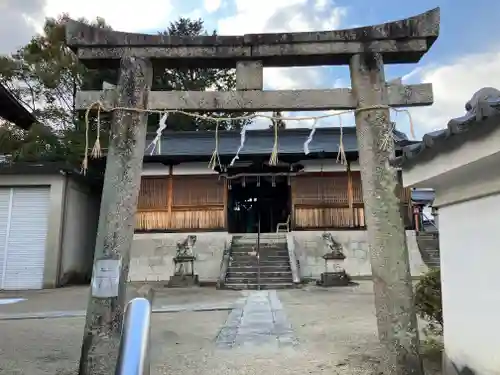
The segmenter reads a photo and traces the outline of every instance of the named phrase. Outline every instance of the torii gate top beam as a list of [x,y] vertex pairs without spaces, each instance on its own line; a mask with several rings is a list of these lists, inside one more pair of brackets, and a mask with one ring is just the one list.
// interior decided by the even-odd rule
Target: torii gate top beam
[[342,30],[315,32],[252,34],[240,36],[216,36],[182,37],[119,32],[96,28],[71,20],[66,25],[66,42],[77,54],[79,59],[89,67],[118,67],[121,56],[130,55],[152,59],[153,66],[184,67],[195,67],[234,68],[237,61],[258,60],[266,67],[312,66],[323,65],[348,65],[352,55],[369,52],[383,54],[384,63],[414,63],[419,61],[438,37],[440,21],[440,8],[435,8],[419,15],[402,20],[371,26]]

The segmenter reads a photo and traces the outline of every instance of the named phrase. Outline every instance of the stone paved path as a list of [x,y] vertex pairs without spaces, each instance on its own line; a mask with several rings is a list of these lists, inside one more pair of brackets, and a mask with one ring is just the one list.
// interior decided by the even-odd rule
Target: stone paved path
[[252,291],[244,298],[238,301],[236,305],[229,315],[223,327],[220,331],[217,337],[216,341],[218,348],[228,348],[255,345],[270,344],[278,347],[293,346],[298,343],[294,335],[291,324],[287,321],[286,314],[275,290],[269,291]]

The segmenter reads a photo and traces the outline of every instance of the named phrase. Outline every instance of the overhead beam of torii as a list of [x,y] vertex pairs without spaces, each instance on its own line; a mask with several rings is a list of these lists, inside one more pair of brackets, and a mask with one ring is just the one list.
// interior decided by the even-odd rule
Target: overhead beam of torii
[[[441,11],[437,8],[414,17],[379,25],[345,30],[313,32],[264,34],[251,34],[240,36],[203,36],[191,38],[160,35],[148,35],[118,32],[95,28],[73,21],[66,23],[66,40],[83,64],[91,68],[120,68],[120,78],[116,89],[99,92],[80,92],[77,96],[77,109],[85,109],[95,101],[102,101],[106,107],[131,108],[138,111],[114,110],[107,161],[95,255],[92,293],[88,308],[80,368],[81,375],[114,373],[125,300],[125,292],[145,145],[147,109],[169,109],[234,111],[354,109],[355,113],[364,201],[374,286],[379,336],[384,349],[384,374],[424,374],[418,351],[419,337],[413,305],[412,287],[404,226],[399,210],[400,202],[397,192],[397,171],[388,163],[394,152],[392,137],[387,143],[387,135],[391,130],[389,107],[428,105],[433,103],[431,84],[401,86],[398,82],[386,83],[383,64],[404,63],[417,63],[438,38]],[[263,91],[263,67],[318,66],[321,65],[349,65],[353,89],[278,91]],[[236,68],[236,92],[151,92],[153,69],[191,67]],[[110,278],[109,288],[102,288],[101,268],[114,269],[118,269],[117,282]]]

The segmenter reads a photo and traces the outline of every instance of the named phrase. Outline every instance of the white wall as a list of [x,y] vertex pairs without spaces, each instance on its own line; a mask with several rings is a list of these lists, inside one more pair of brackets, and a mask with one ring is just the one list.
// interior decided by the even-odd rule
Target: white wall
[[[466,366],[476,375],[487,374],[491,375],[500,374],[500,288],[499,276],[500,254],[499,229],[500,193],[486,197],[439,208],[441,272],[442,282],[444,326],[444,339],[446,356],[461,372]],[[448,363],[449,373],[453,373],[452,366]]]
[[[192,162],[188,163],[182,163],[178,165],[174,165],[172,173],[175,175],[198,175],[217,174],[217,172],[213,170],[208,167],[208,162]],[[169,174],[169,166],[165,165],[161,163],[145,163],[143,166],[142,176],[160,176]]]
[[[346,165],[340,164],[342,163],[337,163],[335,159],[312,159],[310,160],[303,160],[299,162],[304,166],[303,172],[345,172],[347,169]],[[359,171],[360,167],[358,162],[351,162],[350,167],[352,171]]]
[[152,281],[168,281],[174,273],[174,266],[173,259],[176,255],[177,243],[182,242],[189,234],[194,235],[198,238],[193,249],[196,259],[194,266],[195,273],[199,276],[199,281],[214,283],[218,281],[224,248],[230,243],[231,237],[227,232],[199,232],[195,233],[179,233],[135,234],[131,254],[129,277],[129,281],[135,282]]
[[[322,160],[314,159],[309,160],[303,160],[299,162],[304,166],[303,172],[346,172],[346,166],[342,164],[337,163],[335,159],[326,159]],[[208,167],[208,162],[190,162],[188,163],[183,163],[173,166],[173,175],[195,175],[218,174]],[[169,174],[169,166],[158,163],[145,163],[143,166],[142,176],[160,176]],[[360,167],[358,162],[351,162],[351,171],[359,171]]]
[[87,187],[81,185],[70,179],[67,184],[63,230],[62,257],[59,282],[63,285],[70,283],[79,283],[85,280],[85,278],[91,275],[93,256],[99,218],[100,200],[98,194],[92,194]]
[[[220,268],[224,247],[230,243],[232,235],[225,232],[198,232],[194,233],[164,233],[154,234],[146,233],[134,235],[129,275],[129,281],[168,281],[174,272],[173,258],[175,257],[177,243],[182,241],[190,234],[197,235],[197,241],[193,250],[197,257],[195,264],[195,270],[201,282],[216,282],[219,276]],[[295,231],[290,234],[294,237],[295,253],[300,265],[300,274],[302,278],[311,279],[309,278],[319,279],[321,274],[325,271],[325,262],[322,257],[327,251],[322,237],[323,231]],[[342,244],[346,257],[344,266],[347,272],[354,277],[371,277],[371,269],[366,231],[329,231],[337,241]],[[410,255],[411,272],[413,276],[419,276],[427,271],[427,267],[422,260],[416,241],[414,231],[407,231],[408,246]]]
[[[344,261],[343,266],[348,274],[353,277],[371,277],[372,273],[370,259],[367,232],[362,230],[327,231],[326,232],[331,233],[334,239],[342,245],[344,253],[346,257]],[[294,238],[296,256],[300,264],[300,274],[302,278],[308,278],[319,279],[321,274],[325,271],[325,260],[321,257],[327,252],[322,235],[325,231],[294,231],[291,233]],[[414,231],[406,231],[409,255],[410,259],[410,268],[412,276],[420,276],[428,270],[420,254],[416,240]]]
[[[412,186],[412,187],[433,188],[437,189],[440,186],[447,188],[455,184],[453,180],[457,180],[465,172],[470,175],[469,179],[473,179],[472,174],[481,173],[481,169],[478,164],[483,164],[487,158],[491,161],[491,167],[495,168],[498,164],[500,157],[499,145],[500,143],[500,126],[486,137],[480,137],[476,140],[470,140],[459,147],[437,155],[431,159],[424,162],[418,163],[410,169],[406,168],[403,173],[403,182],[405,187]],[[495,117],[486,121],[497,121],[499,120]]]

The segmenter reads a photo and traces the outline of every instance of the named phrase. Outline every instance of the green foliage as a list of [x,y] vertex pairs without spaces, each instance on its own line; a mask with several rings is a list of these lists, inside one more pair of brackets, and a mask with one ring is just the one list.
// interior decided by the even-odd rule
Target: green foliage
[[[89,70],[79,63],[75,55],[65,44],[65,33],[64,26],[68,16],[64,14],[57,18],[47,18],[42,33],[33,37],[29,43],[11,55],[0,56],[0,82],[10,90],[35,115],[39,122],[30,132],[23,131],[8,123],[0,122],[0,154],[9,155],[13,161],[50,160],[64,160],[80,164],[85,148],[85,133],[84,114],[75,110],[76,91],[81,90],[100,90],[104,81],[114,84],[118,83],[118,71],[109,69]],[[153,86],[154,90],[235,90],[235,69],[218,70],[209,68],[185,69],[156,71]],[[202,20],[191,20],[184,17],[171,24],[164,34],[176,36],[190,36],[207,35]],[[168,128],[174,130],[191,130],[214,129],[216,124],[212,121],[202,120],[176,114],[169,116]],[[110,116],[106,114],[101,114],[101,147],[107,147]],[[84,19],[78,20],[96,27],[111,29],[101,17],[91,22]],[[90,148],[95,140],[96,120],[91,116]],[[241,127],[244,121],[222,123],[225,129]],[[149,126],[155,131],[159,120],[158,116],[150,115]],[[214,116],[229,114],[209,113]],[[241,114],[233,113],[228,116],[235,116]]]
[[[219,91],[226,91],[235,90],[236,86],[236,82],[235,69],[223,69],[186,67],[175,69],[166,69],[155,72],[153,86],[153,90],[171,91],[175,90],[198,91],[212,90]],[[181,37],[192,37],[208,35],[210,34],[204,28],[204,23],[201,19],[193,20],[186,18],[181,18],[176,21],[171,23],[168,29],[160,34]],[[181,114],[170,114],[167,123],[168,130],[182,130],[186,131],[201,130],[215,130],[216,122],[192,117]],[[233,120],[231,121],[220,122],[221,129],[239,129],[250,120]],[[237,112],[227,112],[223,113],[207,112],[203,113],[215,117],[235,117],[249,115],[249,113]],[[150,116],[149,124],[152,129],[156,129],[159,120],[159,116]],[[215,36],[217,32],[213,31],[210,35]]]
[[[12,161],[57,161],[64,160],[80,164],[85,147],[80,147],[85,137],[82,115],[75,112],[76,91],[83,87],[97,89],[102,86],[102,81],[111,78],[112,71],[90,71],[80,64],[74,54],[65,44],[65,33],[64,26],[67,16],[63,15],[58,18],[47,18],[42,34],[34,36],[29,43],[11,55],[0,56],[0,82],[12,92],[20,102],[34,114],[39,123],[34,125],[30,131],[23,131],[10,124],[4,122],[0,123],[0,152],[5,155],[10,155]],[[79,20],[97,27],[109,28],[102,19],[97,18],[94,22],[89,22],[84,19]],[[102,137],[106,143],[108,137]],[[106,130],[106,122],[102,125]],[[91,135],[95,138],[95,131]]]
[[442,332],[443,324],[442,302],[440,269],[432,269],[424,275],[416,285],[415,296],[415,302],[417,313],[420,317],[428,321],[430,330],[438,333]]

